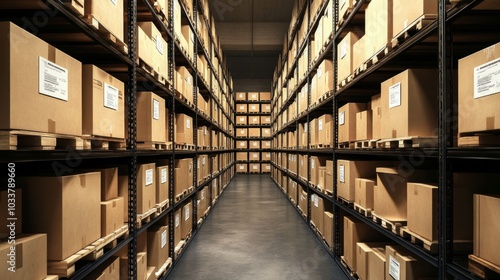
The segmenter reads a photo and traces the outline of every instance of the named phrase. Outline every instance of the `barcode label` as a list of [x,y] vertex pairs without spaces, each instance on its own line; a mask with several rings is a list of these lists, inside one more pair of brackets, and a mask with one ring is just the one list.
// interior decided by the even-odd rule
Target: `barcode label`
[[158,100],[154,99],[153,100],[153,119],[158,120],[160,119],[160,102]]
[[389,257],[389,275],[395,280],[399,280],[400,278],[400,264],[394,257],[390,256]]
[[119,91],[118,89],[106,83],[104,83],[104,107],[115,110],[115,111],[118,110]]
[[68,101],[68,70],[41,57],[39,57],[39,93],[62,100]]
[[146,179],[146,186],[153,184],[153,175],[154,173],[153,169],[149,169],[145,171]]
[[343,165],[339,165],[339,179],[341,183],[345,183],[345,166]]
[[168,169],[164,168],[162,169],[161,170],[161,184],[163,184],[167,182],[167,170]]
[[167,232],[166,230],[162,232],[161,237],[161,248],[164,248],[167,243]]
[[389,88],[389,108],[392,108],[397,107],[401,105],[401,83],[398,83],[390,87]]
[[345,123],[345,111],[343,111],[339,113],[339,120],[338,118],[339,125],[344,125]]
[[474,97],[475,99],[499,93],[500,91],[500,58],[495,60],[494,60],[487,63],[474,68]]

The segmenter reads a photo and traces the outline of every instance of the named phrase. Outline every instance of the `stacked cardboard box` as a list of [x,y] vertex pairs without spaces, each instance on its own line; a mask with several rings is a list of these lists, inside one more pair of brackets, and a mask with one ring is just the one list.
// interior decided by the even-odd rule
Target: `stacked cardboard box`
[[[177,159],[175,165],[175,174],[176,182],[174,185],[174,198],[181,194],[186,190],[194,185],[193,182],[193,158],[187,158],[185,159]],[[183,178],[179,181],[178,178]]]
[[339,107],[338,124],[338,139],[339,143],[349,142],[356,141],[357,137],[356,133],[357,131],[357,127],[356,123],[357,121],[356,114],[362,111],[366,110],[366,104],[362,103],[348,103],[340,108]]
[[178,144],[193,144],[193,126],[194,128],[193,118],[187,115],[183,114],[176,114],[175,117],[175,143]]
[[118,195],[118,168],[109,168],[100,170],[101,178],[101,200],[100,204],[101,208],[101,236],[104,237],[112,233],[121,228],[124,224],[124,212],[125,204],[124,197]]
[[167,127],[166,120],[167,110],[165,104],[165,100],[152,92],[137,92],[137,141],[142,142],[149,143],[153,142],[164,143],[167,141]]

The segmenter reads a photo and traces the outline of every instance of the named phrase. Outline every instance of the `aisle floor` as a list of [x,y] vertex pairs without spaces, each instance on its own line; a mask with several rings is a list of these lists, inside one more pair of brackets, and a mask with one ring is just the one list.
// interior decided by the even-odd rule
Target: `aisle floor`
[[257,279],[282,280],[289,279],[305,280],[328,279],[348,279],[312,232],[298,213],[277,187],[269,175],[237,175],[226,189],[219,201],[172,272],[167,279],[213,280]]

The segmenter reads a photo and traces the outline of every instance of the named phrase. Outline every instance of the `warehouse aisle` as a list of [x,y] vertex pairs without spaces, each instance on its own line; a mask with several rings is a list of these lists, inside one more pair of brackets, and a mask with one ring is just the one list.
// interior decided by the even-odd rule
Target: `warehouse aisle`
[[178,279],[202,280],[266,279],[273,280],[298,279],[310,280],[321,279],[347,279],[331,257],[310,230],[298,213],[275,185],[269,175],[237,175],[231,183],[181,259],[167,279],[171,280]]

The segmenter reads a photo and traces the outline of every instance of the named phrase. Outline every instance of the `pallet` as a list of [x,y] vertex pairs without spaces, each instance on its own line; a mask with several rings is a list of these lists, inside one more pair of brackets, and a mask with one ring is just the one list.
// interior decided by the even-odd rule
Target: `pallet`
[[167,79],[163,77],[160,73],[156,72],[156,70],[141,59],[138,59],[138,67],[142,69],[153,77],[159,82],[164,85],[167,85]]
[[137,142],[137,149],[140,150],[166,150],[168,149],[168,145],[164,142]]
[[357,149],[372,149],[377,148],[377,142],[381,139],[374,139],[370,140],[365,140],[357,141],[355,142],[356,148]]
[[84,14],[84,9],[83,4],[79,4],[84,1],[68,0],[62,0],[62,3],[63,1],[65,7],[79,17],[82,17]]
[[88,25],[101,34],[106,40],[114,45],[118,50],[124,54],[128,54],[128,48],[127,44],[121,41],[113,34],[92,15],[88,15],[83,17],[82,16],[83,21]]
[[[410,238],[411,243],[421,246],[426,250],[433,254],[438,254],[438,241],[431,241],[411,231],[405,226],[401,230],[401,236],[404,238]],[[471,252],[473,245],[472,241],[468,240],[455,240],[453,243],[453,248],[454,252]]]
[[429,14],[428,15],[424,15],[419,18],[412,23],[405,29],[393,37],[391,44],[392,49],[394,49],[413,35],[431,23],[437,19],[437,15]]
[[339,143],[338,146],[341,149],[354,149],[355,147],[355,142],[341,142],[343,143]]
[[412,137],[407,137],[388,139],[382,139],[377,142],[377,148],[388,149],[419,148],[434,148],[438,146],[438,137],[424,137],[414,136]]
[[372,217],[374,222],[380,225],[384,228],[391,231],[392,232],[397,235],[401,235],[401,230],[403,226],[406,226],[407,222],[408,221],[390,221],[384,218],[379,216],[372,212]]
[[163,278],[166,274],[166,273],[170,267],[171,267],[173,263],[172,258],[168,258],[166,262],[162,265],[158,271],[154,272],[156,280],[157,279]]
[[351,201],[339,196],[337,196],[337,200],[343,204],[352,208],[354,201]]
[[355,210],[362,215],[368,218],[370,218],[372,217],[372,213],[373,209],[365,208],[356,203],[354,203],[354,210]]
[[188,195],[188,190],[186,189],[187,190],[183,190],[183,192],[177,195],[174,200],[175,202],[176,203],[177,203],[183,199],[184,197]]
[[391,52],[393,48],[392,43],[390,43],[378,51],[373,55],[364,63],[362,64],[361,68],[365,68],[364,69],[363,71],[370,68],[371,67],[376,64]]
[[328,196],[333,197],[333,191],[332,191],[325,189],[324,190],[324,194]]
[[48,274],[52,274],[57,275],[60,277],[69,277],[75,273],[75,266],[78,261],[83,260],[90,260],[94,261],[101,257],[104,253],[104,247],[116,247],[118,238],[124,235],[128,232],[128,225],[124,225],[119,229],[109,235],[105,237],[100,238],[76,253],[66,259],[62,261],[47,261],[47,270]]
[[169,208],[170,205],[169,200],[170,199],[166,199],[166,200],[160,203],[156,204],[156,216],[158,216]]
[[341,263],[353,279],[360,279],[356,272],[352,269],[349,266],[346,262],[345,257],[343,256],[340,257]]
[[176,143],[175,145],[175,149],[178,150],[187,150],[194,151],[195,149],[195,145],[191,144],[180,144]]
[[126,143],[125,139],[105,137],[96,136],[88,135],[84,135],[82,136],[83,142],[83,146],[85,150],[126,150]]
[[475,135],[463,136],[459,136],[458,141],[458,146],[461,147],[499,147],[500,145],[500,135],[495,135],[493,134],[489,135],[483,134],[485,135]]
[[341,81],[338,86],[339,89],[344,87],[348,84],[354,79],[354,75],[352,74],[351,74],[349,76]]
[[469,256],[469,262],[468,267],[470,272],[480,278],[485,279],[500,279],[500,266],[492,263],[479,257],[472,254],[470,255]]
[[20,130],[5,130],[0,132],[0,150],[47,150],[66,149],[69,147],[76,150],[82,150],[84,145],[81,137],[68,135],[49,133]]
[[144,225],[151,221],[152,218],[156,217],[157,210],[156,206],[155,208],[151,208],[151,209],[142,214],[138,214],[137,217],[137,227],[140,228]]

